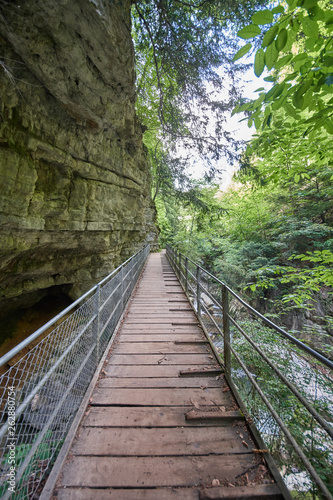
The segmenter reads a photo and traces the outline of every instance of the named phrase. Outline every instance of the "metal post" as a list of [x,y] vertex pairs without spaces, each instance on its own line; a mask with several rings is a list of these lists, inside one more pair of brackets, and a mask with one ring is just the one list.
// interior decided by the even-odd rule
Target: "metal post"
[[201,270],[199,266],[197,266],[196,278],[197,282],[197,313],[199,318],[201,318],[201,295],[200,280]]
[[182,281],[181,270],[181,254],[179,251],[179,261],[178,265],[179,269],[179,278],[180,282]]
[[121,275],[121,307],[121,311],[123,311],[124,305],[124,285],[123,280],[124,274],[123,269],[123,265],[121,265],[120,275]]
[[100,286],[99,284],[97,285],[96,294],[97,309],[96,314],[96,335],[97,339],[96,350],[96,358],[97,364],[99,363],[100,353]]
[[187,295],[188,293],[188,259],[186,256],[185,261],[185,289]]
[[223,326],[224,348],[224,361],[225,369],[228,374],[231,374],[231,362],[230,339],[230,331],[229,308],[229,304],[228,291],[225,285],[222,285],[222,298],[223,320]]

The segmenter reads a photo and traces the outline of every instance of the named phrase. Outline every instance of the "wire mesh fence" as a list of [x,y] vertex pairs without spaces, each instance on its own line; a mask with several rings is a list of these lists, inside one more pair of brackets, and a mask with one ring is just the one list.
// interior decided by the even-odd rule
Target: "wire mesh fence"
[[[124,263],[72,305],[54,319],[51,323],[63,318],[59,325],[50,329],[45,337],[35,345],[37,339],[49,325],[49,323],[0,359],[0,366],[11,366],[0,378],[0,420],[2,424],[0,432],[0,498],[26,499],[37,498],[44,478],[50,471],[100,360],[110,340],[149,254],[149,245]],[[71,314],[67,316],[68,310],[72,310]]]
[[308,499],[333,498],[333,362],[296,339],[256,311],[227,286],[200,266],[168,247],[167,254],[203,325],[213,341],[222,358],[227,378],[246,406],[247,413],[258,429],[267,448],[275,460],[286,485],[291,492],[293,498]]

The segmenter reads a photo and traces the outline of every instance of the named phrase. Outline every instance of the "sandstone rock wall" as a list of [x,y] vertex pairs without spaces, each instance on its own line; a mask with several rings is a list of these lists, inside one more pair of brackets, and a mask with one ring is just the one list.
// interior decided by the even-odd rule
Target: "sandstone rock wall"
[[134,54],[131,36],[130,0],[5,0],[0,3],[0,180],[0,306],[3,313],[16,307],[30,305],[51,290],[64,290],[74,299],[107,274],[122,261],[145,244],[156,240],[155,213],[151,200],[149,167],[142,142],[142,131],[135,114],[135,89]]

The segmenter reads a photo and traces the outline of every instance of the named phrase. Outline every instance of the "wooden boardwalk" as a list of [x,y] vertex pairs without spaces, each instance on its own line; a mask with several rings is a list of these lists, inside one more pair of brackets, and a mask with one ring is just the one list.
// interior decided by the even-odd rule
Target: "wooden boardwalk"
[[266,465],[252,438],[239,409],[225,381],[221,368],[175,275],[164,254],[150,254],[148,262],[91,396],[87,407],[68,454],[59,471],[57,482],[47,497],[60,499],[175,500],[241,499],[249,498],[277,500],[283,498]]

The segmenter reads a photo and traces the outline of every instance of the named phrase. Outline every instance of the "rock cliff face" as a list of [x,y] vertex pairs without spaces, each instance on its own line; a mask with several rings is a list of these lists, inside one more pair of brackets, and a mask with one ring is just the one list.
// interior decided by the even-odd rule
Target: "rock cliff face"
[[151,201],[149,167],[142,142],[142,131],[135,114],[135,91],[134,52],[131,37],[130,0],[5,0],[0,3],[0,95],[1,100],[0,151],[0,306],[3,313],[13,308],[31,305],[50,291],[62,291],[75,298],[107,274],[122,261],[143,246],[145,242],[154,242],[156,237],[154,222],[155,212]]

